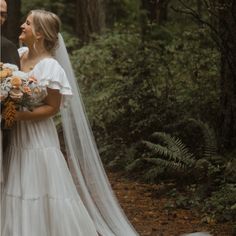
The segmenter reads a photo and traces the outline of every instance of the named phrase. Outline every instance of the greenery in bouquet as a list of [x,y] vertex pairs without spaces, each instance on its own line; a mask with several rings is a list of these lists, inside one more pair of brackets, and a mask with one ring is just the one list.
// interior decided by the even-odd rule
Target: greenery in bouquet
[[0,62],[0,91],[1,111],[1,115],[3,119],[4,128],[10,128],[14,125],[15,121],[15,115],[17,110],[26,109],[31,111],[34,107],[39,105],[45,97],[47,95],[45,86],[42,86],[37,79],[32,76],[29,76],[27,73],[20,71],[16,65],[5,63]]

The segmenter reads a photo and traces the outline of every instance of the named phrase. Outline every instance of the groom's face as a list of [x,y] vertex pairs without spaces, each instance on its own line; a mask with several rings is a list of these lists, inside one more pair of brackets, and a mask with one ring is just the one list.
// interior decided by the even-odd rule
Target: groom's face
[[2,26],[4,23],[7,17],[7,5],[5,1],[6,0],[0,0],[0,25]]

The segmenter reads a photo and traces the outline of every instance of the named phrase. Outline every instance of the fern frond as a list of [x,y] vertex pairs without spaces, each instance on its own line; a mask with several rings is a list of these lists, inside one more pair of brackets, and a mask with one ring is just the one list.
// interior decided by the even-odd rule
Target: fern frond
[[147,146],[150,150],[161,155],[162,156],[164,156],[171,159],[172,157],[174,160],[173,154],[174,154],[172,150],[171,150],[167,147],[161,146],[163,145],[153,143],[148,141],[142,141],[143,144]]
[[194,123],[195,124],[200,128],[203,135],[204,141],[204,156],[206,159],[210,159],[211,157],[216,155],[217,153],[217,145],[216,136],[214,131],[208,124],[203,122],[199,120],[191,119],[189,119],[189,121]]
[[[147,144],[149,148],[153,148],[157,152],[162,155],[165,154],[165,156],[167,156],[171,159],[175,160],[177,162],[181,162],[186,165],[191,166],[195,163],[195,159],[192,153],[190,153],[188,149],[183,143],[181,139],[174,137],[164,132],[155,132],[152,136],[152,137],[156,137],[162,140],[166,145],[166,147],[164,147],[158,144],[154,144],[154,146],[149,143],[150,144]],[[157,145],[156,147],[155,149],[155,145]]]
[[186,170],[187,166],[181,163],[179,163],[172,161],[166,160],[159,158],[144,158],[144,159],[146,162],[154,164],[157,168],[161,168],[163,170],[167,169],[168,170],[181,172]]

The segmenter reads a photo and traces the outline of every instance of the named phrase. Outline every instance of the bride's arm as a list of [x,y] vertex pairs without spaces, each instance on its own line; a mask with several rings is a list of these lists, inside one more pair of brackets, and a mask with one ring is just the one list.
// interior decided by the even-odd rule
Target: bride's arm
[[48,118],[55,115],[59,110],[60,109],[61,99],[61,95],[58,90],[47,88],[48,94],[44,101],[44,105],[40,106],[36,108],[32,111],[17,111],[15,117],[17,121],[24,120],[40,120]]

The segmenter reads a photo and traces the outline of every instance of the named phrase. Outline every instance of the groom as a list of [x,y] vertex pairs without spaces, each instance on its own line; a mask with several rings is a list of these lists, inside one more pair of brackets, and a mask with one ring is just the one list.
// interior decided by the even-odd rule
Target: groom
[[[20,61],[17,49],[15,45],[1,34],[0,43],[1,43],[0,56],[0,62],[14,64],[20,67]],[[0,25],[1,29],[0,34],[2,31],[2,27],[7,18],[7,4],[5,0],[0,0]],[[2,128],[1,126],[0,137],[0,145],[2,145],[1,149],[5,150],[5,149],[7,145],[7,136],[8,131],[4,130],[3,133],[3,137],[1,137],[2,133]],[[0,177],[1,179],[1,175]]]
[[[1,34],[1,45],[0,58],[0,62],[9,63],[17,65],[18,67],[20,66],[20,62],[19,57],[16,46],[10,41]],[[2,27],[7,18],[7,4],[5,0],[0,0],[0,22],[1,30],[2,32]]]

